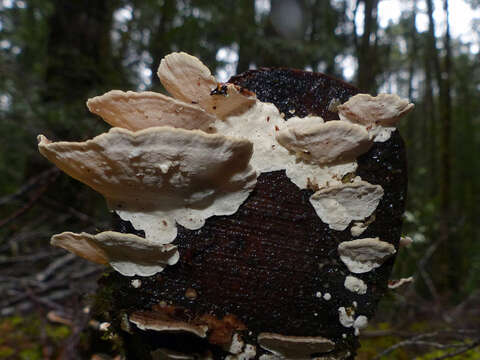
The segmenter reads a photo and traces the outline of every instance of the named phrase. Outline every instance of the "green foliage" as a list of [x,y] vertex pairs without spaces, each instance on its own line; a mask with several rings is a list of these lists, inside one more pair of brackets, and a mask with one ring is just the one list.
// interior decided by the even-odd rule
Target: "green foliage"
[[49,346],[55,353],[61,350],[63,343],[71,334],[71,329],[64,325],[53,324],[47,323],[40,315],[36,315],[22,316],[18,315],[0,319],[0,334],[2,334],[0,341],[0,359],[27,359],[32,360],[43,359],[42,346]]
[[7,346],[0,346],[0,359],[4,359],[8,358],[14,354],[15,352],[16,351],[12,348]]

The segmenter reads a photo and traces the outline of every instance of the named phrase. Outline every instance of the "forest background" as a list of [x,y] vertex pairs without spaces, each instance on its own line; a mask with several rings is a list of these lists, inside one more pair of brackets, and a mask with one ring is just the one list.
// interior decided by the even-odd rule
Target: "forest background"
[[[462,359],[479,359],[480,351],[473,349],[480,344],[480,236],[478,216],[480,210],[480,0],[229,0],[222,1],[200,0],[75,0],[0,0],[0,357],[29,359],[77,356],[99,352],[115,354],[109,345],[84,334],[94,328],[84,310],[84,294],[94,291],[98,268],[48,245],[48,238],[60,229],[91,232],[108,228],[110,222],[102,197],[57,171],[37,153],[36,136],[41,133],[52,139],[78,141],[90,138],[106,130],[106,125],[87,111],[85,100],[112,89],[164,91],[155,75],[160,59],[172,51],[185,51],[198,57],[224,82],[230,75],[261,66],[280,66],[319,71],[345,79],[368,93],[393,92],[414,102],[417,109],[399,126],[408,148],[409,193],[403,232],[413,239],[413,244],[399,253],[392,278],[413,276],[416,283],[387,296],[381,305],[376,321],[363,336],[359,358],[408,359],[423,353],[422,359],[445,358],[458,351]],[[464,30],[460,37],[456,27],[461,25]]]

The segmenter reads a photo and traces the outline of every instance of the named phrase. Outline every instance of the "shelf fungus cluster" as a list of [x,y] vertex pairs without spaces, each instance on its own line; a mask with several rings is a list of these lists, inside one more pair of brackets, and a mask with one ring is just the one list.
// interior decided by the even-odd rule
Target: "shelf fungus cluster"
[[[412,109],[413,105],[395,95],[359,95],[353,87],[324,75],[285,69],[263,69],[236,76],[228,83],[218,83],[207,68],[196,58],[184,53],[173,53],[163,58],[157,74],[171,97],[158,93],[114,90],[87,101],[88,109],[114,127],[106,133],[84,142],[53,142],[40,134],[38,147],[41,153],[65,172],[103,195],[109,208],[123,221],[131,224],[131,234],[110,231],[94,234],[64,232],[52,237],[52,243],[96,263],[109,264],[123,276],[142,276],[127,282],[129,291],[151,296],[141,304],[119,299],[114,307],[123,309],[135,307],[139,310],[128,314],[129,331],[134,324],[138,331],[163,333],[170,341],[151,349],[151,358],[186,359],[197,357],[204,341],[217,346],[201,356],[234,359],[271,359],[350,358],[355,350],[355,337],[373,312],[369,291],[370,273],[377,271],[396,251],[405,187],[404,175],[395,177],[404,170],[403,153],[394,130],[398,120]],[[180,333],[198,338],[193,349],[183,353],[170,336]],[[339,319],[337,328],[325,322],[335,316]],[[345,302],[349,294],[356,298],[355,306]],[[387,269],[378,281],[386,281]],[[347,337],[343,336],[345,329],[353,329]],[[392,196],[402,198],[392,205]]]

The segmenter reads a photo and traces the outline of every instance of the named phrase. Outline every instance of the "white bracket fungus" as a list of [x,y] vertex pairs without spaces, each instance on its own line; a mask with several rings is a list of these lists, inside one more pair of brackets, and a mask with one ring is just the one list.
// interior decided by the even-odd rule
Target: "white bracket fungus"
[[[345,230],[352,221],[362,221],[373,213],[383,195],[382,186],[369,184],[357,177],[351,182],[341,183],[344,176],[356,172],[356,157],[369,150],[373,141],[386,141],[400,118],[412,109],[413,105],[395,95],[356,95],[342,105],[335,105],[341,120],[325,122],[319,117],[292,118],[287,122],[274,104],[260,102],[254,94],[234,84],[219,84],[208,69],[199,59],[184,53],[172,53],[163,59],[157,72],[163,85],[174,98],[151,92],[126,92],[115,90],[89,100],[86,106],[116,128],[85,142],[51,142],[43,136],[39,135],[39,149],[42,154],[71,176],[98,191],[106,198],[109,207],[139,230],[145,230],[146,239],[130,235],[113,235],[112,231],[95,235],[64,233],[53,237],[52,242],[92,261],[110,265],[125,275],[146,275],[155,273],[179,259],[176,247],[161,246],[175,240],[178,224],[192,230],[200,228],[210,216],[234,214],[254,188],[258,173],[285,170],[287,177],[300,188],[316,191],[309,199],[318,216],[333,230]],[[396,252],[393,246],[375,239],[361,239],[359,243],[349,242],[340,244],[338,250],[342,259],[352,272],[365,272],[380,265],[386,257]],[[308,340],[320,348],[321,338],[298,338],[264,333],[262,341],[283,346],[309,349]],[[350,232],[359,236],[369,225],[354,223]]]
[[255,358],[256,354],[256,348],[255,346],[250,344],[246,344],[242,352],[235,355],[227,355],[224,360],[250,360]]
[[413,241],[411,237],[407,236],[401,236],[399,242],[399,247],[401,248],[410,246]]
[[345,327],[352,327],[355,321],[354,317],[355,311],[351,308],[339,307],[338,310],[339,318],[339,322]]
[[208,328],[206,325],[196,325],[185,322],[166,319],[162,319],[142,313],[134,313],[130,316],[129,321],[137,326],[140,330],[148,330],[172,332],[185,332],[190,333],[202,338],[205,338],[207,334]]
[[164,57],[160,64],[157,74],[162,84],[171,95],[176,98],[189,103],[198,104],[206,110],[208,104],[211,91],[217,87],[217,82],[207,67],[197,58],[183,52],[178,53],[172,53]]
[[359,334],[361,329],[363,329],[367,327],[368,325],[368,318],[365,316],[363,315],[359,315],[355,320],[353,326],[355,330],[354,329],[354,333],[357,337]]
[[346,229],[352,220],[362,220],[368,216],[370,216],[377,207],[384,192],[380,185],[373,185],[364,181],[356,181],[351,183],[333,185],[322,189],[313,194],[310,200],[317,214],[323,222],[327,223],[331,229],[338,230],[342,230]]
[[361,235],[367,228],[366,224],[362,222],[354,222],[350,230],[351,230],[351,234],[353,237],[357,237]]
[[340,243],[338,247],[338,251],[340,258],[348,268],[350,272],[359,274],[371,271],[373,269],[377,268],[383,264],[385,260],[392,256],[396,251],[393,245],[383,241],[379,240],[379,238],[364,238]]
[[205,219],[215,215],[232,215],[248,196],[256,182],[256,172],[248,165],[252,152],[252,144],[247,140],[228,138],[222,135],[164,127],[157,127],[134,132],[125,129],[113,128],[108,132],[83,143],[69,142],[60,142],[52,143],[42,135],[39,136],[39,149],[42,154],[72,177],[83,182],[104,195],[110,208],[116,211],[122,219],[130,221],[136,229],[144,230],[146,238],[163,243],[168,243],[174,240],[177,233],[176,222],[189,229],[197,229],[204,225]]
[[162,60],[157,73],[162,83],[167,91],[176,98],[193,104],[197,104],[206,111],[215,115],[222,119],[227,115],[242,112],[246,110],[256,102],[256,96],[252,93],[248,91],[244,91],[239,87],[233,84],[218,84],[208,68],[198,59],[183,52],[169,54]]
[[165,57],[162,61],[157,74],[165,88],[175,97],[181,100],[197,104],[206,111],[214,114],[219,118],[212,127],[214,131],[227,136],[247,139],[255,145],[251,163],[258,172],[266,172],[286,169],[287,176],[300,188],[305,190],[311,184],[319,187],[331,183],[337,183],[346,174],[356,170],[357,165],[354,160],[342,164],[322,167],[317,165],[304,162],[298,162],[296,156],[280,145],[276,138],[277,134],[289,124],[294,124],[296,120],[303,123],[324,122],[320,117],[293,118],[286,122],[276,107],[272,104],[259,101],[251,94],[232,84],[217,84],[207,67],[199,60],[185,53],[173,53]]
[[367,288],[367,284],[362,280],[356,277],[349,275],[347,276],[346,276],[344,284],[345,288],[352,292],[362,295],[366,294]]
[[395,127],[399,120],[413,109],[414,105],[394,94],[381,94],[375,97],[367,94],[359,94],[352,97],[345,103],[337,107],[340,119],[364,125],[369,131],[375,142],[383,142],[389,139],[391,134],[395,129]]
[[311,359],[311,354],[327,352],[333,350],[335,346],[334,342],[321,336],[310,337],[288,336],[271,333],[260,333],[257,339],[259,344],[263,349],[267,350],[281,358],[288,359]]
[[195,356],[181,353],[180,352],[176,352],[172,350],[164,348],[158,348],[150,353],[151,357],[152,360],[195,360],[196,358]]
[[168,126],[190,130],[198,129],[208,132],[213,132],[209,127],[216,119],[216,117],[206,112],[200,107],[154,92],[142,92],[138,93],[130,91],[126,92],[116,90],[112,90],[103,95],[92,98],[87,101],[87,106],[91,112],[100,116],[110,125],[119,127],[134,131],[157,126]]
[[241,353],[245,345],[245,343],[242,338],[238,333],[234,333],[236,334],[233,334],[231,342],[228,347],[227,351],[232,354],[236,355]]
[[[287,123],[273,104],[258,102],[243,114],[229,116],[223,120],[217,120],[214,125],[217,132],[228,136],[233,136],[247,139],[253,143],[254,149],[251,161],[252,166],[260,172],[267,172],[285,169],[287,177],[301,189],[306,189],[312,186],[318,187],[325,186],[330,183],[340,183],[343,176],[356,170],[357,166],[355,161],[347,163],[327,166],[321,166],[303,161],[298,161],[297,157],[279,143],[276,138],[277,134],[286,128]],[[303,121],[324,121],[317,117],[308,117]],[[287,122],[295,122],[295,117]]]
[[107,231],[94,235],[83,233],[78,234],[70,232],[66,232],[52,236],[51,245],[63,248],[73,253],[90,261],[101,264],[110,264],[112,267],[123,275],[128,276],[140,275],[141,276],[150,276],[163,270],[166,266],[175,264],[179,258],[179,254],[176,246],[170,244],[162,245],[144,238],[131,234],[125,234],[111,231]]
[[368,319],[366,316],[362,315],[355,317],[355,310],[352,308],[339,307],[338,310],[339,317],[339,321],[343,326],[348,328],[353,327],[354,329],[354,333],[357,337],[360,331],[359,330],[367,327],[368,323]]
[[403,278],[395,280],[389,280],[388,283],[388,287],[390,290],[394,290],[402,287],[407,284],[413,283],[414,279],[413,277],[409,277],[407,278]]
[[341,119],[347,119],[350,121],[369,126],[373,121],[376,125],[387,126],[395,126],[401,118],[410,112],[415,106],[407,101],[409,100],[401,99],[397,94],[380,94],[374,97],[368,94],[357,94],[349,99],[347,102],[337,107]]
[[293,122],[289,120],[285,129],[279,131],[276,137],[279,143],[288,149],[296,153],[298,157],[302,158],[308,161],[321,165],[336,163],[342,163],[355,161],[358,156],[368,151],[373,143],[370,139],[367,130],[362,126],[345,121],[313,122],[308,118],[303,118]]
[[131,283],[132,287],[136,288],[140,288],[142,284],[141,280],[137,279],[135,279],[131,281]]

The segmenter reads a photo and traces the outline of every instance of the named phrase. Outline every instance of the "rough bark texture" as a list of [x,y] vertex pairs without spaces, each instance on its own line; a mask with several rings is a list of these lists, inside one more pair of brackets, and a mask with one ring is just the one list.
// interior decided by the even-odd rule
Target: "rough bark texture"
[[[168,267],[161,273],[148,278],[139,278],[143,284],[137,289],[131,286],[131,279],[112,272],[101,280],[99,301],[123,339],[128,359],[151,359],[150,352],[161,347],[185,353],[212,354],[215,359],[223,359],[228,354],[222,347],[228,344],[233,331],[240,332],[246,343],[257,345],[257,358],[264,352],[256,343],[256,336],[261,332],[301,336],[322,336],[334,341],[336,345],[332,355],[350,350],[352,359],[359,342],[352,328],[343,327],[339,322],[338,307],[351,307],[354,300],[359,304],[355,314],[372,318],[379,300],[386,290],[387,282],[393,263],[392,258],[378,269],[358,276],[368,284],[367,295],[357,295],[344,288],[344,281],[349,272],[338,256],[337,247],[340,242],[351,240],[350,228],[344,231],[333,231],[319,219],[309,201],[310,190],[300,190],[288,179],[283,171],[262,173],[252,194],[234,215],[211,217],[200,230],[191,231],[179,226],[179,234],[174,243],[178,245],[181,257],[176,265]],[[324,75],[285,69],[259,69],[236,76],[230,81],[255,92],[260,100],[274,103],[286,116],[314,114],[329,120],[337,118],[337,114],[327,109],[332,101],[344,102],[357,91],[352,86]],[[375,220],[361,237],[377,237],[398,246],[406,193],[406,168],[404,147],[400,135],[396,131],[388,142],[375,144],[370,151],[359,158],[358,176],[373,184],[380,184],[386,192],[375,213]],[[210,331],[205,339],[186,334],[144,331],[131,324],[129,333],[120,329],[121,317],[144,310],[147,316],[172,319],[197,324],[209,324]],[[132,231],[130,224],[118,221],[120,231]],[[332,295],[329,301],[315,296],[318,291]],[[191,288],[195,290],[193,300]]]

